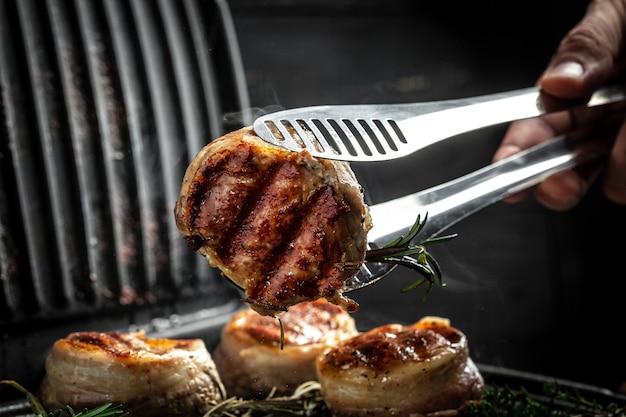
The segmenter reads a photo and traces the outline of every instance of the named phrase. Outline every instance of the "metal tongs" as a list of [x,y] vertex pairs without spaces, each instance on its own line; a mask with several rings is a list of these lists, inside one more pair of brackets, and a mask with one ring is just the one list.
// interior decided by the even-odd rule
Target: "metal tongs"
[[[550,104],[537,87],[474,98],[438,102],[392,105],[322,106],[283,111],[261,117],[254,122],[254,130],[262,139],[294,151],[307,150],[317,157],[352,161],[377,161],[402,157],[444,139],[472,130],[501,123],[579,108],[588,108],[625,101],[626,97],[626,86],[621,85],[599,89],[584,103]],[[381,247],[400,236],[406,236],[418,214],[429,218],[418,236],[423,240],[436,236],[458,222],[486,207],[539,183],[552,174],[605,156],[610,148],[610,141],[586,139],[582,132],[573,132],[566,135],[562,135],[452,181],[406,196],[370,206],[373,227],[367,235],[371,247]],[[366,262],[356,276],[344,286],[344,292],[355,290],[374,283],[391,272],[396,266],[386,263]]]
[[[548,141],[466,175],[434,187],[412,194],[370,206],[373,227],[368,234],[369,247],[381,247],[399,237],[407,235],[417,215],[428,216],[427,220],[419,234],[419,238],[423,241],[436,236],[453,225],[482,209],[539,183],[554,173],[596,160],[607,155],[611,146],[611,141],[607,138],[584,139],[580,132],[556,137]],[[355,290],[372,284],[385,276],[393,270],[395,266],[387,263],[378,263],[366,262],[361,268],[358,274],[344,286],[344,292]]]
[[447,138],[481,128],[516,120],[535,117],[559,111],[594,107],[622,101],[626,98],[626,85],[617,85],[599,89],[585,102],[554,100],[535,87],[476,97],[420,103],[317,106],[280,111],[262,116],[255,120],[253,126],[255,133],[263,140],[293,151],[308,150],[314,157],[357,162],[366,162],[396,159],[410,154]]

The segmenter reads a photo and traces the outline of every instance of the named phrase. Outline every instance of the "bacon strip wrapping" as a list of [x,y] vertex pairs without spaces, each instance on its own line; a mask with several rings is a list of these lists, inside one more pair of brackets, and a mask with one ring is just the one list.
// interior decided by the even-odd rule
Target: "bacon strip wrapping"
[[315,360],[325,349],[357,334],[355,322],[351,315],[339,307],[323,299],[319,299],[311,302],[303,302],[289,308],[281,317],[284,334],[284,345],[281,346],[281,331],[279,322],[273,317],[260,315],[250,308],[243,310],[232,317],[223,329],[220,341],[214,352],[214,359],[228,395],[246,399],[263,399],[273,392],[275,396],[291,395],[300,384],[316,380],[316,369]]
[[411,326],[392,324],[381,326],[346,340],[331,348],[318,358],[316,366],[325,401],[335,417],[355,417],[401,415],[425,415],[446,410],[457,410],[473,400],[480,400],[484,387],[484,380],[469,355],[467,339],[463,333],[449,325],[449,320],[437,317],[426,317]]
[[68,405],[75,410],[90,409],[109,402],[122,405],[127,412],[136,417],[201,416],[213,405],[225,399],[225,391],[212,358],[201,339],[181,340],[146,338],[144,332],[123,333],[119,332],[77,332],[55,342],[45,364],[46,373],[38,393],[42,405],[50,412],[58,410]]
[[244,290],[246,300],[253,309],[264,315],[275,315],[300,302],[325,298],[349,311],[355,311],[359,305],[342,294],[343,284],[357,274],[360,266],[364,262],[370,219],[361,188],[349,165],[345,162],[315,159],[306,151],[292,152],[264,142],[248,127],[228,134],[211,142],[203,148],[190,164],[183,179],[179,199],[175,207],[176,224],[188,241],[189,247],[206,257],[210,265],[219,268],[223,274]]

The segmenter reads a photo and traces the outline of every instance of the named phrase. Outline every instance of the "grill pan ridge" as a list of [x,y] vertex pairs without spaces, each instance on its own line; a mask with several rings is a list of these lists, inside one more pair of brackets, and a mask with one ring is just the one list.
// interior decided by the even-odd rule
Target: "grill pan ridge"
[[[174,223],[173,208],[184,172],[190,160],[208,140],[236,128],[222,116],[249,108],[241,61],[227,3],[219,0],[150,1],[146,0],[123,1],[5,0],[0,1],[0,278],[1,378],[19,379],[26,362],[38,362],[43,351],[74,322],[82,326],[123,327],[202,308],[205,319],[214,306],[218,316],[225,312],[236,294],[201,257],[188,249]],[[26,375],[20,382],[34,381],[38,375]],[[23,351],[19,361],[15,361],[15,348]]]

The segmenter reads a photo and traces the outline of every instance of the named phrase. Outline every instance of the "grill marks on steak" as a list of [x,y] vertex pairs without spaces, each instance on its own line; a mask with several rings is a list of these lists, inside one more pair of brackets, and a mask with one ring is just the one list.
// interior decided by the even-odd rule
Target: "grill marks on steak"
[[[271,264],[261,270],[268,280],[258,284],[249,295],[252,299],[262,297],[272,302],[278,302],[285,297],[295,297],[293,301],[309,299],[313,294],[325,297],[333,297],[337,288],[343,284],[342,276],[345,269],[345,263],[340,253],[334,252],[332,242],[326,242],[333,238],[337,221],[341,215],[349,210],[348,206],[335,200],[332,194],[332,190],[327,186],[317,190],[312,194],[301,219],[296,220],[294,225],[287,225],[286,239],[277,248],[274,259],[270,258]],[[284,276],[290,274],[295,279],[288,281],[271,279],[275,276]],[[324,258],[324,262],[318,262]]]
[[220,268],[224,274],[245,290],[246,300],[261,314],[273,314],[301,301],[324,297],[351,311],[356,310],[357,304],[343,297],[339,292],[345,280],[355,275],[364,256],[366,235],[369,226],[367,213],[358,184],[345,182],[352,174],[346,164],[316,160],[307,153],[294,153],[266,144],[252,134],[251,128],[228,134],[204,148],[188,168],[175,212],[178,227],[187,237],[190,248],[206,256],[211,264]]
[[[251,282],[248,288],[248,297],[251,302],[267,295],[279,302],[281,296],[297,289],[303,299],[319,292],[317,281],[307,280],[305,273],[293,283],[298,288],[287,287],[285,281],[272,281],[272,277],[288,268],[308,271],[318,266],[312,259],[326,259],[325,268],[316,272],[316,276],[325,276],[332,279],[322,295],[331,297],[333,286],[341,285],[333,271],[341,262],[340,257],[328,250],[325,240],[333,234],[336,220],[350,208],[345,204],[334,200],[330,186],[313,189],[306,201],[301,201],[301,194],[290,189],[293,185],[305,180],[293,164],[280,160],[267,167],[255,167],[250,158],[242,158],[236,153],[230,153],[223,164],[231,168],[222,169],[219,175],[210,174],[204,188],[209,188],[199,197],[205,201],[196,205],[200,209],[192,224],[200,230],[211,230],[207,238],[214,242],[215,252],[225,263],[240,264],[253,263],[249,267],[258,269],[267,279],[260,282]],[[218,185],[225,177],[234,176],[245,180]],[[254,187],[249,185],[256,180]]]
[[[260,177],[258,170],[253,164],[251,152],[247,147],[241,146],[239,150],[228,153],[213,166],[207,165],[202,167],[189,187],[187,201],[189,212],[189,222],[191,226],[202,240],[214,241],[219,246],[222,240],[228,240],[230,231],[234,229],[237,218],[233,221],[231,209],[239,209],[239,216],[245,212],[244,207],[249,206],[255,197],[255,179]],[[220,204],[225,201],[229,201],[228,207]]]

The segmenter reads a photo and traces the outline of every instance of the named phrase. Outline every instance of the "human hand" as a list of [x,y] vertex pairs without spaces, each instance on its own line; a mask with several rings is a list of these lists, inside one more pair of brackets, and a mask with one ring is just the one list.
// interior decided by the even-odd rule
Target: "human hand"
[[[562,99],[571,99],[588,97],[592,92],[603,85],[619,78],[626,78],[624,71],[626,59],[626,0],[593,0],[581,22],[572,29],[563,39],[538,83],[546,93]],[[556,113],[541,118],[518,121],[511,124],[493,158],[497,161],[573,128],[575,123],[570,113]],[[563,211],[574,207],[581,199],[592,182],[599,174],[598,170],[591,171],[567,170],[551,176],[533,189],[535,198],[546,207],[558,211]],[[614,144],[602,174],[603,190],[607,198],[617,203],[626,205],[626,122],[622,122],[617,132]],[[506,200],[512,202],[520,199],[527,193],[522,193]]]

